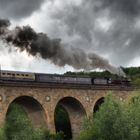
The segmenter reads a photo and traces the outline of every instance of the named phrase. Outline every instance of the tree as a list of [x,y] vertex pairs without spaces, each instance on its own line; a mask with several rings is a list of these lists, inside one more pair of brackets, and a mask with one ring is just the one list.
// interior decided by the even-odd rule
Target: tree
[[5,132],[6,130],[6,136],[8,140],[33,140],[34,136],[33,137],[34,131],[34,130],[30,120],[29,119],[26,113],[22,107],[16,104],[12,104],[9,109],[7,114],[6,123]]
[[12,104],[9,109],[7,114],[6,123],[4,129],[1,129],[0,134],[0,140],[63,140],[64,136],[63,132],[55,134],[51,134],[47,129],[40,126],[41,127],[33,127],[33,126],[28,116],[24,110],[21,106],[16,104]]
[[63,106],[59,104],[60,105],[57,105],[55,112],[54,118],[55,118],[56,131],[61,133],[63,130],[63,132],[65,136],[65,138],[63,139],[67,140],[72,138],[71,127],[70,121],[69,118],[67,111],[63,108]]
[[101,106],[98,112],[97,112],[91,117],[87,119],[84,126],[82,131],[77,139],[80,140],[139,140],[140,138],[140,131],[139,133],[140,127],[140,121],[139,123],[140,115],[140,97],[139,97],[135,99],[134,97],[134,102],[131,101],[129,104],[121,103],[120,101],[116,100],[110,95],[109,96],[105,98],[105,101]]
[[0,130],[0,140],[6,140],[6,137],[5,133],[4,129],[5,131],[4,127],[1,127]]

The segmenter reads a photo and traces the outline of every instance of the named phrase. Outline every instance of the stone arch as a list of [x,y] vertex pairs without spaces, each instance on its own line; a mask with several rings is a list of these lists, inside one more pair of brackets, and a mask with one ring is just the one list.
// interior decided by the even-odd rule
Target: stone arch
[[[77,99],[73,97],[67,96],[69,97],[65,97],[59,100],[56,106],[55,111],[56,113],[56,109],[58,105],[61,105],[67,113],[69,117],[71,130],[70,129],[73,138],[74,137],[77,135],[81,128],[83,120],[86,115],[86,112],[83,106],[78,99]],[[57,125],[55,121],[55,126]]]
[[104,104],[104,97],[99,98],[97,101],[96,101],[93,109],[93,113],[94,113],[99,110],[100,107],[103,102]]
[[36,99],[30,96],[20,96],[16,98],[9,104],[6,115],[7,115],[8,111],[9,108],[12,103],[15,103],[21,105],[26,112],[29,118],[34,126],[43,126],[47,127],[47,116],[43,107]]

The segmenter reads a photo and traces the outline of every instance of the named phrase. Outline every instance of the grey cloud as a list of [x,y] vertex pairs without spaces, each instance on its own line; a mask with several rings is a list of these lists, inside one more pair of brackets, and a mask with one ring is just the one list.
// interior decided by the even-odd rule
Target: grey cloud
[[34,11],[38,10],[41,6],[41,4],[46,0],[0,0],[0,17],[7,18],[19,19],[30,16]]
[[[140,15],[140,1],[138,0],[83,0],[83,2],[79,5],[70,5],[60,11],[57,11],[51,15],[53,17],[52,18],[56,19],[66,26],[67,26],[67,35],[72,37],[76,34],[78,35],[81,40],[74,42],[68,42],[74,45],[78,45],[75,47],[81,47],[81,46],[85,47],[85,50],[89,51],[89,46],[92,46],[93,49],[101,55],[103,54],[109,55],[110,57],[111,62],[117,64],[126,65],[133,59],[139,55],[140,49],[140,24],[137,28],[136,26],[138,19],[139,21]],[[103,28],[98,25],[97,19],[107,18],[105,19],[112,22],[111,25],[108,30],[101,29]],[[101,20],[103,25],[105,24],[103,20]],[[99,26],[99,28],[96,27]]]
[[120,13],[119,12],[122,14],[126,15],[128,18],[128,16],[132,18],[135,16],[139,15],[140,13],[140,1],[138,0],[100,0],[102,4],[101,4],[99,8],[110,8],[112,12],[113,11]]

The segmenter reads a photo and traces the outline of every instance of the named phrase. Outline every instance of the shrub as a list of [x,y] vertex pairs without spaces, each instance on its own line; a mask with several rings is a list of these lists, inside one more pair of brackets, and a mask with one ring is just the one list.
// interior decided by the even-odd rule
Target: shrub
[[140,97],[135,97],[128,103],[130,104],[121,103],[120,101],[116,100],[110,95],[105,98],[105,101],[101,106],[98,112],[97,112],[92,116],[85,121],[83,128],[80,134],[77,139],[78,140],[139,140],[140,138],[140,120],[139,122],[140,116]]

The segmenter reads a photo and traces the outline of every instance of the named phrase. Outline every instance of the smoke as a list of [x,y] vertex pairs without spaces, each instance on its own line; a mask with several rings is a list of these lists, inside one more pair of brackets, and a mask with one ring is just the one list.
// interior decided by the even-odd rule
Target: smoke
[[1,19],[0,20],[0,28],[5,27],[11,26],[10,25],[10,21],[9,20]]
[[[2,30],[0,37],[2,40],[10,45],[12,44],[16,48],[21,51],[25,51],[30,55],[34,56],[38,56],[44,59],[48,59],[53,63],[61,67],[66,66],[64,65],[69,65],[76,69],[92,70],[96,68],[106,69],[112,73],[117,74],[119,74],[119,70],[116,68],[110,65],[109,62],[101,57],[94,53],[89,53],[89,54],[83,51],[82,49],[70,47],[67,47],[63,44],[62,44],[60,39],[51,39],[46,35],[48,34],[41,33],[37,33],[29,26],[17,27],[13,30],[9,30],[8,27],[11,23],[7,20],[0,20],[0,31]],[[121,75],[125,76],[126,75],[122,72],[121,71]]]
[[3,35],[6,30],[7,27],[10,26],[10,21],[9,20],[1,19],[0,20],[0,35]]

